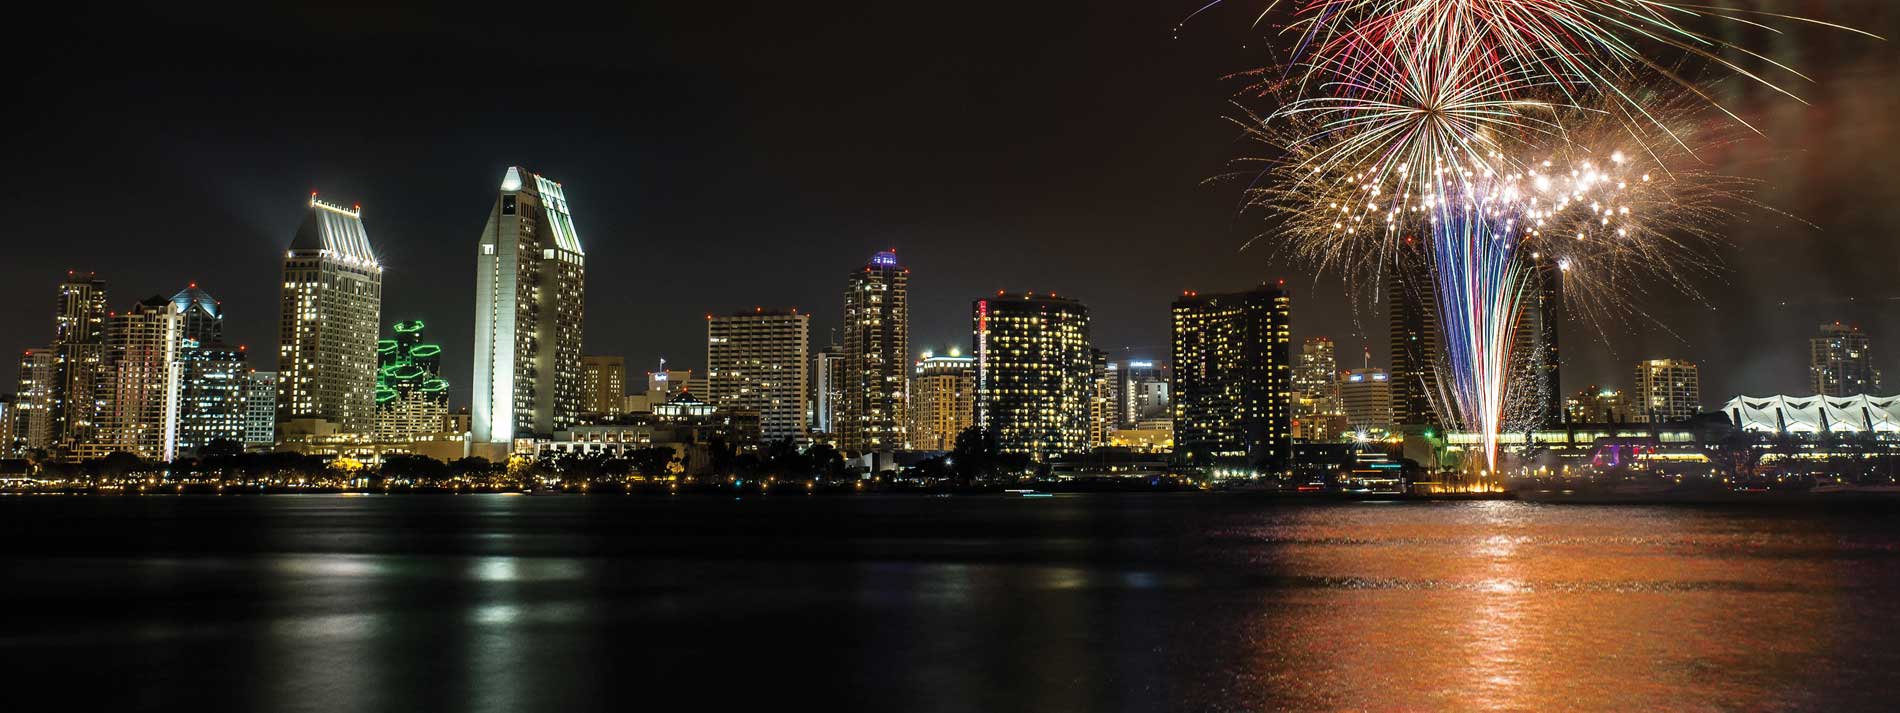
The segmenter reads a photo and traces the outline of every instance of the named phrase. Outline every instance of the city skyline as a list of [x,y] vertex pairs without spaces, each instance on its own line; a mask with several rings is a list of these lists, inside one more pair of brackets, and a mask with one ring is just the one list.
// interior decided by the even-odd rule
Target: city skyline
[[[1389,365],[1380,316],[1349,309],[1346,291],[1330,278],[1317,283],[1263,250],[1239,251],[1255,224],[1232,218],[1237,192],[1202,180],[1224,173],[1229,131],[1218,118],[1233,87],[1213,79],[1253,55],[1217,23],[1164,32],[1191,8],[1146,7],[1126,17],[1086,17],[1052,7],[1029,12],[995,42],[1027,48],[1053,35],[1061,48],[1099,59],[1101,46],[1134,45],[1142,57],[1092,66],[1083,81],[1061,52],[1040,55],[986,98],[971,87],[1004,70],[934,34],[901,42],[878,35],[894,18],[856,12],[872,33],[820,27],[810,42],[843,44],[784,70],[835,69],[864,44],[899,57],[944,53],[940,89],[977,107],[977,132],[939,148],[924,142],[930,131],[878,128],[885,119],[941,121],[911,108],[943,98],[903,87],[828,109],[777,104],[786,96],[741,80],[757,59],[703,55],[716,39],[701,32],[652,42],[657,56],[706,59],[704,67],[645,69],[631,79],[677,108],[640,109],[617,97],[630,69],[598,43],[564,42],[571,30],[533,29],[551,44],[577,44],[570,58],[524,58],[505,77],[561,75],[575,106],[532,116],[478,98],[489,77],[452,73],[422,98],[408,97],[415,75],[374,76],[414,38],[454,61],[488,49],[463,33],[419,38],[399,17],[394,37],[302,16],[267,17],[302,39],[342,37],[364,46],[353,59],[295,54],[282,58],[295,77],[347,76],[350,96],[412,109],[413,118],[304,117],[267,132],[186,104],[221,87],[247,86],[265,117],[303,106],[316,83],[284,82],[266,92],[189,42],[95,94],[75,95],[59,80],[76,68],[36,67],[27,88],[55,116],[183,79],[184,92],[149,108],[229,130],[131,146],[78,125],[36,125],[23,155],[57,173],[54,180],[12,186],[60,220],[28,215],[23,229],[67,236],[24,248],[0,285],[0,298],[34,307],[0,317],[8,349],[43,347],[45,291],[67,270],[95,271],[131,295],[198,281],[231,305],[229,343],[251,345],[257,368],[270,369],[271,325],[258,308],[275,297],[266,265],[295,223],[288,204],[312,190],[362,203],[388,271],[387,309],[439,325],[443,344],[473,343],[471,304],[448,287],[472,283],[474,264],[463,251],[502,169],[519,160],[568,182],[594,265],[631,271],[655,256],[673,266],[727,259],[753,277],[736,289],[712,290],[691,270],[656,268],[636,279],[593,284],[601,303],[634,305],[638,318],[620,310],[589,310],[587,351],[695,367],[700,315],[766,304],[806,308],[818,335],[837,328],[835,273],[893,245],[919,270],[912,310],[916,344],[960,343],[968,300],[998,290],[1056,290],[1092,304],[1098,345],[1113,356],[1159,357],[1166,344],[1166,303],[1183,289],[1216,292],[1284,277],[1300,306],[1293,337],[1330,336],[1347,355],[1371,345],[1377,365]],[[1736,225],[1730,271],[1700,286],[1713,311],[1692,299],[1638,305],[1661,325],[1637,314],[1605,326],[1610,348],[1587,323],[1565,323],[1565,382],[1625,385],[1628,363],[1644,358],[1736,359],[1708,373],[1710,393],[1799,391],[1806,357],[1800,342],[1819,322],[1855,321],[1876,337],[1900,333],[1876,266],[1893,264],[1891,199],[1882,161],[1825,164],[1802,158],[1803,179],[1771,202],[1821,226],[1804,240],[1777,239],[1798,226]],[[1801,156],[1822,143],[1877,145],[1893,130],[1874,117],[1895,95],[1848,84],[1891,67],[1888,56],[1857,47],[1834,48],[1845,67],[1803,95],[1824,111],[1770,125]],[[1123,88],[1155,93],[1159,107],[1086,126],[1071,108],[1104,100]],[[217,206],[161,227],[161,239],[136,241],[124,217],[183,202]],[[133,21],[167,28],[191,19],[133,13],[96,30],[141,46]],[[853,96],[885,70],[858,68],[816,89],[826,97]],[[444,356],[456,406],[466,405],[471,356],[456,348]],[[775,10],[729,30],[741,37],[771,36],[799,19]],[[729,140],[734,113],[752,107],[778,128]],[[806,196],[795,209],[737,198],[733,187]],[[123,211],[80,210],[50,187],[106,198]],[[1163,138],[1108,154],[1099,148],[1136,129]],[[212,22],[180,34],[246,43],[226,24]],[[1872,186],[1868,200],[1847,203],[1830,187]],[[1876,32],[1896,22],[1884,5],[1865,6]],[[1900,352],[1876,350],[1880,368],[1894,374]],[[883,177],[932,165],[917,181],[883,181]],[[708,18],[689,8],[671,20],[688,27]],[[609,15],[601,26],[624,27],[631,16]],[[609,129],[597,116],[633,118]],[[1093,175],[1069,186],[1054,177]],[[946,30],[978,21],[957,16]]]

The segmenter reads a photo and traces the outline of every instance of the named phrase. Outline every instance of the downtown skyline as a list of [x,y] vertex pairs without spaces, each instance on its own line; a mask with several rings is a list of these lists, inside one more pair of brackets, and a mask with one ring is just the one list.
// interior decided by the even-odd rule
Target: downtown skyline
[[[859,67],[823,75],[816,97],[854,97],[837,105],[796,101],[773,81],[795,70],[841,70],[849,63],[843,48],[749,80],[766,59],[703,54],[723,38],[698,34],[653,42],[651,53],[679,60],[639,70],[609,58],[604,40],[574,29],[541,31],[580,41],[568,57],[541,59],[509,73],[574,70],[560,82],[575,106],[531,115],[479,98],[477,75],[455,74],[419,99],[401,97],[406,69],[379,80],[360,69],[424,46],[465,58],[481,44],[468,27],[434,36],[400,19],[382,36],[319,17],[279,17],[300,36],[347,38],[367,51],[359,60],[285,54],[294,77],[354,77],[319,90],[392,105],[386,112],[286,114],[320,89],[294,80],[245,97],[255,108],[215,102],[174,112],[207,128],[165,125],[108,136],[50,118],[98,102],[155,113],[220,86],[249,86],[250,76],[188,49],[131,71],[93,95],[56,87],[61,68],[37,67],[27,89],[49,112],[19,137],[35,139],[22,153],[56,178],[8,187],[50,210],[26,218],[25,229],[65,236],[23,247],[0,280],[0,297],[20,307],[0,317],[9,349],[46,346],[49,293],[66,270],[95,271],[112,286],[111,310],[129,310],[135,297],[198,281],[227,304],[227,342],[249,345],[262,370],[274,340],[275,266],[309,190],[342,204],[359,205],[386,270],[383,320],[424,319],[444,345],[473,343],[471,243],[492,200],[494,177],[516,162],[546,171],[566,184],[590,251],[586,353],[624,355],[636,374],[658,364],[702,368],[703,313],[792,306],[811,314],[814,347],[842,326],[835,276],[874,251],[896,246],[913,276],[912,345],[968,345],[967,301],[999,289],[1073,294],[1091,306],[1095,344],[1116,356],[1165,358],[1168,302],[1183,289],[1219,293],[1285,277],[1293,296],[1293,337],[1331,336],[1346,367],[1369,345],[1375,366],[1389,366],[1383,319],[1351,309],[1337,280],[1314,281],[1264,250],[1238,251],[1259,221],[1233,216],[1238,188],[1200,181],[1225,172],[1232,134],[1219,120],[1231,88],[1217,77],[1252,56],[1218,26],[1160,32],[1177,10],[1157,7],[1135,17],[1065,17],[1060,9],[1037,9],[991,40],[1009,45],[1056,42],[1015,80],[972,87],[1009,69],[938,37],[892,37],[893,18],[867,9],[854,15],[867,31],[826,23],[801,40],[911,57],[937,50],[954,59],[922,68],[936,90],[887,82],[902,70]],[[1840,165],[1799,164],[1806,180],[1771,201],[1821,227],[1737,226],[1729,273],[1700,287],[1714,311],[1686,299],[1637,304],[1662,322],[1606,324],[1607,348],[1591,324],[1565,323],[1565,382],[1627,386],[1630,362],[1679,356],[1707,365],[1705,393],[1793,393],[1803,389],[1808,335],[1819,322],[1855,321],[1874,337],[1881,369],[1900,372],[1885,339],[1900,332],[1881,274],[1893,261],[1891,201],[1842,202],[1827,189],[1857,183],[1893,191],[1873,160]],[[1883,86],[1851,94],[1827,83],[1809,97],[1825,110],[1775,134],[1805,156],[1804,141],[1876,140],[1891,130],[1857,120],[1895,102]],[[1846,83],[1893,66],[1888,46],[1849,56],[1828,83]],[[954,119],[914,111],[939,101],[934,90],[971,107],[963,133],[920,131]],[[132,216],[181,202],[213,209],[182,212],[153,239],[132,228]],[[471,356],[458,348],[443,355],[454,406],[467,406]],[[1108,108],[1117,95],[1166,96],[1165,107]],[[767,36],[768,13],[728,30],[741,39]],[[1140,48],[1139,58],[1106,58],[1098,49],[1110,45]],[[631,80],[651,102],[615,98]],[[176,85],[184,98],[131,100]],[[1893,12],[1872,5],[1877,32]],[[233,40],[216,23],[194,31]],[[946,34],[977,19],[949,18]],[[465,112],[430,107],[461,102]],[[918,127],[883,126],[898,117]]]

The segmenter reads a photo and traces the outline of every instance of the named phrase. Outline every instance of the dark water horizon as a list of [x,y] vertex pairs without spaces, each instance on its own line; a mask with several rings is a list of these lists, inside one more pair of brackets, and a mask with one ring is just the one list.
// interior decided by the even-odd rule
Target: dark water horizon
[[0,606],[8,613],[0,644],[11,699],[76,710],[260,711],[746,709],[767,705],[869,711],[1616,710],[1893,710],[1900,667],[1900,508],[1879,504],[1798,507],[1549,505],[1517,502],[1289,502],[1224,493],[948,497],[351,496],[0,497]]

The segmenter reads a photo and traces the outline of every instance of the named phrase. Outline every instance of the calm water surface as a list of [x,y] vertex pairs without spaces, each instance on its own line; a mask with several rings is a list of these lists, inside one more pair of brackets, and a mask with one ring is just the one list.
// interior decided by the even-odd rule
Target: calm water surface
[[997,497],[708,498],[456,496],[0,497],[0,659],[12,701],[59,699],[65,710],[452,711],[744,709],[918,711],[1311,710],[1890,710],[1900,705],[1900,509],[1859,507],[1770,509],[1533,505],[1507,502],[1287,504],[1236,496],[1185,494],[1012,499]]

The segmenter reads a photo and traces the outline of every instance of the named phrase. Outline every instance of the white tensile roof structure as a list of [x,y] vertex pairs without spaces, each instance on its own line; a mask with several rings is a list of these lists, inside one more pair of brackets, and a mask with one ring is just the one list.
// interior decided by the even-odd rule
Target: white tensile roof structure
[[1725,403],[1721,410],[1731,421],[1745,431],[1786,433],[1900,433],[1900,395],[1890,396],[1857,395],[1841,397],[1776,395],[1764,397],[1740,396]]

